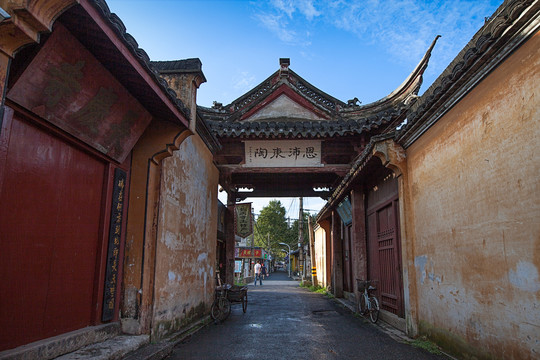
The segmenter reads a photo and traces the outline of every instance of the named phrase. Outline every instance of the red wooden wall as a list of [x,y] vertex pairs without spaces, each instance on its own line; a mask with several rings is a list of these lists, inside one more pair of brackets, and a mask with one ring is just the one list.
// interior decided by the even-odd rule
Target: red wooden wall
[[91,325],[94,319],[93,308],[95,293],[95,277],[99,248],[104,180],[106,164],[19,117],[5,120],[2,138],[10,140],[6,151],[0,159],[3,170],[0,181],[0,245],[0,322],[0,351],[37,340]]

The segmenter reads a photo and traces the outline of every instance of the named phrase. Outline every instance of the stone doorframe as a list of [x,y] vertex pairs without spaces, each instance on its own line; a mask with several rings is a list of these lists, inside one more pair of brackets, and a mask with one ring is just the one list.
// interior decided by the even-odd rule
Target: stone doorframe
[[412,198],[407,186],[408,182],[407,162],[406,151],[392,139],[376,142],[373,146],[372,155],[377,157],[381,160],[382,165],[392,170],[397,178],[398,182],[399,216],[400,231],[403,291],[404,313],[406,324],[406,331],[409,336],[414,336],[418,334],[418,316],[416,296],[417,292],[416,283],[416,272],[408,269],[414,269],[414,229],[407,224],[412,224],[412,215],[409,211]]

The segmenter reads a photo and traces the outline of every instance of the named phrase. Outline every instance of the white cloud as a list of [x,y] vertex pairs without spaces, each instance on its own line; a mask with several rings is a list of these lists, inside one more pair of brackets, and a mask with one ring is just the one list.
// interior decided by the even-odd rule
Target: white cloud
[[236,90],[243,92],[247,91],[254,87],[256,84],[256,77],[248,72],[246,71],[240,71],[242,72],[237,73],[236,77],[232,79],[232,83],[233,83],[232,87]]
[[491,15],[495,6],[494,2],[479,2],[468,0],[421,2],[410,0],[382,1],[374,0],[350,0],[331,2],[327,7],[327,11],[323,11],[327,20],[336,27],[355,34],[363,40],[373,44],[380,43],[387,48],[388,53],[399,61],[405,63],[418,63],[436,35],[442,35],[444,40],[439,43],[432,62],[450,62],[471,37],[483,24],[483,18]]
[[273,6],[281,12],[285,13],[290,18],[292,18],[292,14],[295,12],[296,8],[291,0],[273,0],[272,2],[271,0],[272,7]]
[[311,20],[316,17],[322,15],[320,14],[322,13],[315,9],[315,7],[313,3],[313,1],[303,0],[304,1],[299,1],[297,2],[298,10],[307,18],[305,19]]
[[282,41],[291,45],[300,45],[306,47],[312,43],[308,40],[311,35],[309,30],[302,28],[306,25],[302,22],[306,19],[309,23],[315,18],[320,16],[321,12],[317,10],[312,0],[274,0],[270,2],[270,7],[260,11],[255,16],[262,25],[276,35]]
[[288,43],[294,42],[297,37],[296,32],[288,28],[288,22],[284,19],[283,15],[263,14],[257,14],[256,16],[260,21],[262,25],[272,32],[282,41]]
[[279,12],[286,14],[292,20],[294,12],[298,12],[303,15],[306,19],[311,20],[318,16],[322,13],[316,9],[313,0],[272,0],[271,5]]

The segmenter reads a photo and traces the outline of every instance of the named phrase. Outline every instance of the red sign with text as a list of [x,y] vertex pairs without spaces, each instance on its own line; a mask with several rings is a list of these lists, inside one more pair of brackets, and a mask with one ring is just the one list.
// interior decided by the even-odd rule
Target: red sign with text
[[244,248],[239,250],[239,254],[238,257],[241,258],[251,258],[253,257],[258,258],[262,258],[262,249],[253,249],[254,256],[253,254],[252,256],[252,249]]

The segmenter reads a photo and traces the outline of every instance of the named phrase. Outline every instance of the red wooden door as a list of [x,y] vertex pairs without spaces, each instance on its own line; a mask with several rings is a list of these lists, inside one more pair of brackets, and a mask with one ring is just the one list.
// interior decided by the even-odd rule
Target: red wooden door
[[367,221],[368,231],[368,262],[369,278],[378,280],[377,291],[382,308],[399,316],[403,316],[403,289],[401,271],[401,254],[399,234],[399,210],[397,194],[397,182],[393,179],[387,179],[385,183],[379,185],[376,195],[372,190],[368,196],[368,217]]
[[2,187],[0,191],[0,280],[0,350],[9,349],[27,343],[91,325],[94,297],[96,260],[100,230],[102,189],[104,184],[105,164],[48,133],[22,120],[14,118],[12,122]]

